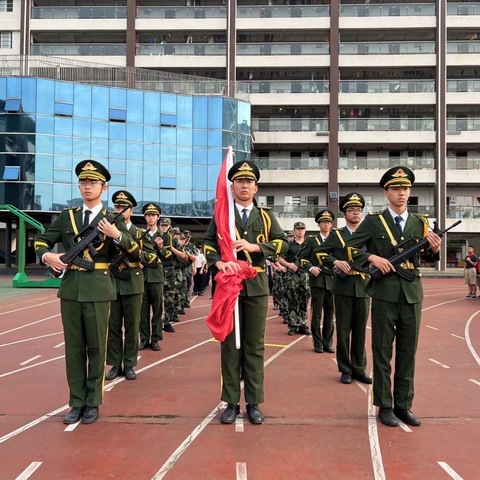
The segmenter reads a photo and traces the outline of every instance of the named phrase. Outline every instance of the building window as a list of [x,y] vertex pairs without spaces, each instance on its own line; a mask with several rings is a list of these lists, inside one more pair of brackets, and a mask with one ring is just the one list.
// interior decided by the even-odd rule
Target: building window
[[12,49],[12,32],[0,32],[0,49]]
[[160,188],[169,189],[176,189],[176,178],[174,177],[169,177],[161,176],[160,179]]
[[4,111],[8,113],[19,113],[21,110],[21,99],[13,98],[7,98],[5,101]]
[[55,115],[62,116],[72,117],[73,115],[73,104],[69,103],[65,103],[55,102],[55,106],[54,107]]
[[0,12],[13,12],[13,0],[0,0]]
[[160,117],[160,124],[161,126],[165,126],[176,127],[177,125],[177,116],[173,114],[161,114]]
[[20,171],[20,167],[18,166],[5,166],[3,176],[3,180],[19,180]]
[[122,122],[126,122],[127,115],[127,111],[125,109],[121,109],[111,108],[110,107],[109,116],[110,121]]

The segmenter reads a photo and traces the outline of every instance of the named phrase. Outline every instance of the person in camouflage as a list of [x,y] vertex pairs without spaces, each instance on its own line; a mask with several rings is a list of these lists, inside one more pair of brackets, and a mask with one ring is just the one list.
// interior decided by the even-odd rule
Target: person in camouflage
[[288,335],[302,334],[306,335],[310,335],[310,331],[307,325],[307,315],[308,301],[310,297],[307,274],[301,263],[301,254],[302,250],[305,245],[305,232],[306,228],[304,222],[295,222],[294,227],[295,238],[289,244],[288,250],[284,256],[279,257],[279,263],[287,268],[285,291],[287,297],[289,330]]

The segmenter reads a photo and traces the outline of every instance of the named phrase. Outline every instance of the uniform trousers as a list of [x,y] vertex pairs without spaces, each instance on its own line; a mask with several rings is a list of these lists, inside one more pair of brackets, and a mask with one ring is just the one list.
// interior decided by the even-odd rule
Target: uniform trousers
[[85,406],[94,407],[103,404],[103,393],[109,313],[110,313],[110,301],[98,302],[83,302],[61,299],[60,304],[65,343],[65,351],[67,380],[70,391],[69,406],[74,407],[81,407]]
[[399,301],[394,303],[372,298],[372,348],[374,367],[374,379],[373,383],[374,405],[384,408],[392,408],[391,365],[393,350],[393,342],[395,339],[395,364],[393,394],[393,402],[395,407],[402,409],[411,409],[414,395],[414,380],[415,356],[421,319],[421,303],[408,304],[402,290]]
[[[332,347],[334,330],[333,321],[334,308],[333,301],[333,297],[332,292],[323,288],[311,286],[311,329],[314,347],[318,347],[322,346]],[[323,309],[323,325],[322,329],[320,328],[322,313]]]
[[[141,306],[140,337],[140,341],[150,342],[150,336],[152,341],[158,341],[163,339],[162,321],[163,305],[163,292],[164,284],[159,282],[158,283],[144,282],[144,292]],[[150,321],[150,314],[152,310],[152,315]]]
[[345,373],[364,374],[366,366],[366,357],[365,346],[366,326],[369,310],[369,298],[361,298],[353,296],[347,296],[336,294],[334,296],[336,323],[336,336],[337,340],[336,349],[336,355],[339,372]]
[[140,320],[140,315],[143,293],[137,294],[121,295],[117,292],[117,299],[112,302],[109,323],[109,327],[107,349],[107,364],[115,366],[133,366],[137,365],[139,328]]
[[235,339],[235,329],[229,334],[221,344],[222,393],[221,398],[224,402],[236,404],[240,402],[240,371],[241,369],[244,382],[244,394],[246,403],[257,404],[264,402],[264,363],[266,316],[268,305],[268,295],[251,297],[239,296],[239,316],[241,343],[241,348],[236,350]]

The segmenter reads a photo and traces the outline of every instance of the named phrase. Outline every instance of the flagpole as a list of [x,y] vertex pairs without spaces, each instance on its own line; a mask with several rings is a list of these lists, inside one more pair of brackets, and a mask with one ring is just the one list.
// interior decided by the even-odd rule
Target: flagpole
[[[227,148],[227,163],[226,167],[227,183],[226,181],[227,187],[228,208],[229,214],[229,230],[232,241],[235,241],[236,237],[235,230],[235,213],[234,208],[235,208],[233,196],[232,192],[230,187],[232,183],[228,179],[228,172],[233,164],[233,151],[231,146]],[[240,331],[239,310],[238,297],[235,303],[234,314],[234,322],[235,340],[236,350],[240,349],[241,345]],[[235,250],[233,253],[236,259],[237,257]]]

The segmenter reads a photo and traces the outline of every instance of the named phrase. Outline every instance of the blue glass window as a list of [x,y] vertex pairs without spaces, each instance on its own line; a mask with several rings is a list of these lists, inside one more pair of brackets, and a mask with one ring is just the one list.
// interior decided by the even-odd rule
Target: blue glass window
[[178,116],[177,125],[180,127],[189,128],[193,128],[193,120],[192,116],[193,110],[193,98],[190,96],[177,96],[177,108]]
[[191,165],[192,163],[192,148],[186,148],[178,147],[177,150],[177,163],[180,164],[186,164]]
[[111,124],[104,122],[97,122],[93,121],[92,124],[91,134],[93,138],[97,138],[108,139],[109,137],[109,126],[112,125],[117,125],[115,124]]
[[92,104],[91,100],[92,96],[92,87],[87,85],[75,85],[74,90],[74,116],[78,118],[92,118]]
[[71,170],[54,170],[54,182],[65,183],[71,183],[72,179],[72,175]]
[[205,165],[207,164],[208,156],[208,150],[205,148],[194,148],[193,151],[193,164],[196,165]]
[[5,166],[3,174],[3,180],[19,180],[20,172],[20,167],[18,166]]
[[208,98],[208,129],[222,129],[222,98]]
[[204,130],[194,130],[193,133],[193,146],[197,146],[204,147],[208,146],[208,134],[207,136],[208,131],[206,129]]
[[74,97],[74,84],[69,82],[64,82],[57,81],[55,84],[55,101],[69,103],[73,103]]
[[176,174],[177,168],[175,164],[167,164],[161,163],[161,169],[160,171],[162,176],[175,176]]
[[193,137],[192,130],[190,129],[183,129],[183,128],[177,130],[177,144],[180,145],[188,146],[192,146],[193,142]]
[[91,142],[91,156],[95,158],[108,158],[108,150],[109,148],[108,141],[104,140],[100,140],[92,139]]
[[157,142],[157,144],[147,144],[143,146],[144,151],[143,158],[147,161],[159,161],[160,157],[160,146]]
[[42,93],[37,96],[37,102],[36,113],[41,114],[54,115],[54,94],[55,82],[49,80],[41,79],[37,79],[37,91]]
[[55,106],[54,109],[55,115],[58,115],[72,117],[73,115],[73,104],[69,103],[63,103],[55,102]]
[[144,116],[143,112],[144,100],[142,91],[134,90],[127,90],[127,121],[129,122],[141,124],[143,121]]
[[129,160],[126,164],[126,174],[130,185],[134,185],[138,186],[142,185],[143,177],[143,170],[142,166],[143,166],[142,162],[134,162]]
[[161,111],[176,114],[177,111],[176,106],[176,95],[163,93],[162,95],[161,93]]
[[160,93],[146,92],[144,94],[144,120],[145,124],[154,125],[159,125],[159,116],[158,112],[160,112]]
[[111,160],[110,159],[108,169],[111,174],[116,173],[120,173],[125,174],[126,172],[126,163],[125,161]]
[[176,178],[174,177],[167,177],[161,176],[160,179],[160,188],[169,189],[175,189],[176,187]]
[[85,137],[89,138],[90,137],[91,127],[91,121],[87,120],[74,119],[73,128],[74,136],[81,137]]
[[112,141],[110,142],[109,143],[109,153],[108,157],[112,159],[116,159],[125,160],[126,158],[126,146],[125,142],[120,142]]
[[126,122],[127,116],[127,111],[123,109],[111,108],[110,107],[109,114],[109,118],[111,121]]
[[160,139],[160,130],[158,127],[154,126],[144,126],[143,130],[144,134],[144,142],[147,143],[159,143]]
[[100,120],[108,120],[109,108],[109,95],[108,88],[96,86],[92,88],[92,118]]
[[139,197],[142,199],[137,198],[137,202],[141,201],[146,203],[147,202],[151,202],[160,203],[160,191],[158,188],[158,176],[157,179],[157,184],[155,188],[153,189],[145,188],[143,191],[143,197]]
[[221,147],[222,145],[222,131],[220,130],[208,130],[208,146],[211,147]]
[[89,139],[78,138],[74,138],[73,141],[73,156],[75,156],[85,158],[91,157],[91,143]]
[[121,123],[113,122],[109,124],[109,136],[110,140],[126,140],[126,123]]
[[177,126],[177,116],[174,114],[168,114],[162,113],[160,116],[160,122],[161,126],[169,126],[173,127]]
[[141,142],[144,134],[143,133],[143,126],[140,124],[127,124],[127,138],[126,136],[127,141],[136,142]]
[[53,141],[54,137],[52,136],[41,135],[37,135],[36,140],[36,151],[39,153],[52,153],[53,155]]
[[126,158],[130,161],[142,161],[143,159],[143,145],[140,143],[128,143],[128,141],[126,146],[127,150],[127,156]]
[[55,128],[54,133],[57,135],[72,136],[73,132],[73,122],[72,118],[64,117],[56,117],[55,122]]
[[[38,153],[35,157],[36,170],[35,174],[35,178],[36,182],[53,182],[53,156],[47,155],[39,155]],[[39,183],[36,183],[36,189],[40,188],[39,187]],[[37,148],[38,146],[38,139],[37,141]]]
[[109,91],[110,106],[114,108],[127,109],[127,90],[120,88],[110,88]]
[[7,98],[5,102],[4,111],[10,113],[19,113],[21,110],[21,99],[19,98]]
[[22,108],[23,112],[36,113],[36,109],[37,85],[37,78],[22,78],[22,92],[21,96],[22,100]]
[[176,138],[177,130],[174,128],[165,127],[161,127],[160,130],[160,142],[162,145],[166,144],[175,145],[176,143]]
[[206,97],[195,97],[193,100],[193,127],[198,129],[199,128],[207,128],[208,120],[207,111],[208,113],[208,103]]
[[178,187],[182,189],[183,190],[191,190],[192,188],[192,169],[191,167],[183,166],[178,166],[177,171],[177,179]]
[[145,162],[143,165],[143,186],[146,188],[158,188],[159,181],[160,175],[160,164],[156,162]]
[[194,166],[192,169],[193,172],[193,176],[195,180],[195,185],[197,188],[202,187],[206,187],[207,183],[207,168],[202,166],[203,167],[198,167]]
[[54,154],[57,155],[57,154],[64,155],[72,155],[73,144],[73,140],[72,137],[55,137],[54,140]]

